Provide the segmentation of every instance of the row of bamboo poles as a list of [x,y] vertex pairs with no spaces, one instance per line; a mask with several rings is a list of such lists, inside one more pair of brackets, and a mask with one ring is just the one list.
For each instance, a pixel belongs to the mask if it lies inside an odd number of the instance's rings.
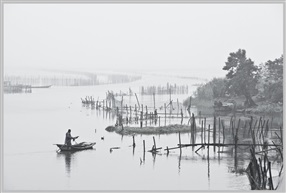
[[[181,125],[183,122],[184,117],[188,121],[187,125],[190,125],[190,142],[185,144],[182,143],[181,138],[181,134],[179,131],[179,143],[174,147],[167,146],[164,150],[168,155],[170,150],[179,149],[181,156],[182,148],[192,147],[192,149],[196,154],[199,150],[207,148],[208,158],[209,160],[209,151],[211,146],[214,152],[218,149],[226,147],[231,147],[234,151],[234,158],[235,172],[237,172],[238,148],[241,147],[248,148],[250,151],[251,159],[250,164],[246,171],[249,177],[252,190],[253,189],[275,189],[273,183],[271,173],[271,162],[265,162],[264,164],[266,169],[261,170],[261,166],[260,161],[255,162],[256,156],[262,154],[266,155],[270,152],[277,152],[278,158],[283,160],[283,135],[282,126],[274,130],[272,124],[273,120],[266,120],[261,117],[258,119],[251,118],[238,119],[234,116],[231,117],[228,125],[226,124],[227,120],[215,116],[211,118],[202,117],[200,112],[196,118],[194,114],[190,112],[191,106],[191,100],[187,111],[188,113],[183,114],[182,106],[180,106],[178,100],[175,104],[171,99],[171,94],[169,103],[164,103],[164,107],[157,110],[155,104],[155,94],[154,97],[154,107],[141,106],[135,92],[135,96],[138,103],[133,106],[123,105],[123,96],[121,101],[115,101],[114,97],[106,98],[106,100],[98,101],[95,102],[92,97],[87,97],[85,101],[98,109],[111,110],[117,115],[117,124],[119,125],[137,123],[140,121],[140,128],[144,127],[141,122],[145,121],[145,126],[147,126],[147,120],[149,120],[151,125],[158,122],[160,127],[160,118],[165,118],[165,127],[166,125],[166,119],[176,120],[181,119]],[[163,147],[157,147],[154,136],[153,138],[154,143],[150,152],[156,154]],[[133,136],[133,148],[135,148],[135,136]],[[144,154],[145,156],[145,142],[143,139]],[[271,140],[275,138],[279,141]],[[260,163],[260,168],[256,165]],[[200,137],[200,141],[196,140]],[[283,164],[281,170],[283,169]]]
[[[252,116],[249,121],[245,121],[243,126],[241,118],[237,121],[233,116],[230,120],[229,127],[226,129],[225,121],[220,118],[214,117],[212,129],[209,123],[207,129],[206,118],[202,118],[200,127],[197,127],[196,118],[192,113],[190,129],[190,143],[183,144],[181,140],[181,133],[178,131],[179,143],[174,147],[167,147],[163,150],[167,152],[167,156],[171,150],[180,149],[180,157],[182,153],[182,148],[191,147],[196,154],[199,150],[207,148],[207,159],[209,159],[209,154],[210,146],[212,146],[215,153],[216,148],[232,147],[234,151],[234,158],[235,172],[238,172],[238,147],[247,147],[250,152],[250,161],[245,171],[249,179],[250,185],[252,190],[263,190],[267,189],[272,190],[277,189],[278,185],[274,186],[272,173],[271,170],[271,162],[267,156],[270,151],[276,152],[282,163],[283,163],[283,133],[282,126],[278,130],[274,130],[269,127],[269,120],[263,120],[261,116],[255,123]],[[163,147],[157,147],[154,136],[153,138],[154,144],[149,152],[156,154]],[[274,132],[275,136],[271,135],[276,141],[272,140],[272,144],[269,143],[269,133],[271,133]],[[143,161],[145,161],[145,142],[143,139]],[[133,134],[133,148],[135,148],[135,137]],[[283,164],[282,165],[279,174],[280,178],[283,168]],[[201,141],[197,141],[197,136],[200,136]],[[243,139],[249,139],[245,144]],[[257,159],[260,154],[262,158]],[[217,151],[217,153],[221,153],[221,151]],[[196,150],[193,148],[198,147]]]
[[170,92],[174,94],[188,94],[188,85],[178,85],[174,84],[174,85],[167,83],[167,85],[166,87],[162,86],[142,86],[139,88],[141,96],[142,95],[153,95],[154,93],[159,95],[163,95],[171,93]]

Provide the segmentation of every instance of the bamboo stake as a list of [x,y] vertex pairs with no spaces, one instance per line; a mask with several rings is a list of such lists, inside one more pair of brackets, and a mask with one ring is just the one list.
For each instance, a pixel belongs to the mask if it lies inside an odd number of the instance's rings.
[[156,147],[156,143],[155,138],[153,135],[154,148],[157,149]]
[[156,109],[155,104],[155,93],[153,93],[153,97],[154,101],[153,99],[154,103],[154,111]]
[[218,135],[219,140],[219,144],[220,144],[220,140],[221,126],[221,121],[219,116],[219,137]]
[[201,122],[201,143],[203,143],[203,119]]
[[138,105],[138,110],[140,110],[140,105],[136,92],[135,94]]
[[133,148],[136,146],[135,141],[135,136],[133,134]]
[[180,148],[180,154],[182,152],[181,145],[181,140],[180,131],[179,133],[179,142],[180,146],[179,144]]
[[206,144],[206,116],[204,119],[204,141]]
[[225,130],[224,121],[222,119],[221,122],[223,130],[223,145],[225,141]]
[[268,162],[269,175],[271,176],[269,177],[270,183],[270,190],[274,190],[272,178],[271,167],[271,162]]

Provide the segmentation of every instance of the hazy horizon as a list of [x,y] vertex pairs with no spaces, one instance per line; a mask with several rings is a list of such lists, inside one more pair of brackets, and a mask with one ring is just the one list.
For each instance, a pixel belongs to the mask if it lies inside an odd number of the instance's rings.
[[223,77],[226,73],[222,69],[230,52],[235,52],[239,49],[245,49],[247,56],[253,60],[256,65],[280,57],[283,53],[283,4],[4,4],[4,73],[11,73],[22,70],[26,71],[39,69],[85,71],[108,71],[167,72],[172,73],[181,71],[191,76],[206,77]]

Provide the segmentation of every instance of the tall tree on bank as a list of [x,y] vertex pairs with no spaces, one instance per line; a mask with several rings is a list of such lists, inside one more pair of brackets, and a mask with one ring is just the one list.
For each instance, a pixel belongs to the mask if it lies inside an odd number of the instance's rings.
[[250,58],[246,58],[246,51],[242,49],[239,49],[238,51],[234,53],[230,53],[230,54],[225,65],[222,69],[228,71],[226,77],[228,80],[228,89],[238,95],[244,95],[246,99],[245,103],[244,103],[246,107],[256,106],[256,105],[252,98],[252,95],[256,89],[256,85],[258,80],[258,73],[259,69]]

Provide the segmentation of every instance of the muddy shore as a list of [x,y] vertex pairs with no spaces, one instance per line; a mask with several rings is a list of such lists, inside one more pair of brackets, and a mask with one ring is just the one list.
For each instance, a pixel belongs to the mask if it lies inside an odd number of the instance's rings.
[[181,132],[182,133],[187,133],[191,131],[191,127],[190,125],[186,125],[174,124],[172,125],[156,127],[150,127],[152,126],[146,127],[142,127],[144,128],[137,127],[123,126],[123,128],[120,126],[108,126],[106,129],[106,131],[111,132],[115,132],[122,135],[144,134],[168,134]]

